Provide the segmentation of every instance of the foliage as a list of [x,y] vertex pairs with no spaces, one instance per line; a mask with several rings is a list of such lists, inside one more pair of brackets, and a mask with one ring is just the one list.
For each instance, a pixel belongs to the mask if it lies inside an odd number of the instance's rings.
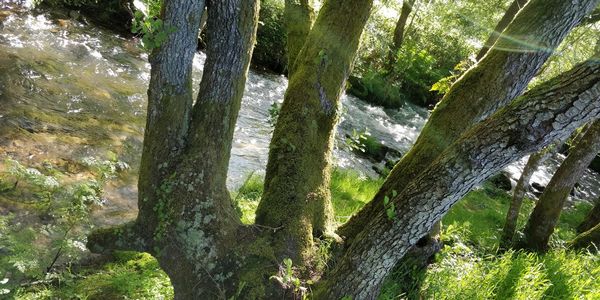
[[15,294],[15,299],[157,299],[173,299],[173,290],[169,278],[160,268],[157,261],[150,255],[145,253],[123,252],[114,252],[112,261],[103,265],[99,264],[88,266],[76,273],[66,272],[62,275],[60,285],[38,284],[26,289],[21,289]]
[[255,66],[262,67],[281,74],[285,73],[287,66],[286,43],[287,36],[284,21],[284,0],[264,0],[260,2],[259,24],[257,30],[256,44],[253,51],[252,62]]
[[[529,254],[522,252],[497,253],[498,237],[510,202],[509,194],[486,183],[483,187],[470,193],[453,207],[445,217],[442,236],[445,246],[432,265],[426,270],[403,270],[401,265],[395,269],[384,285],[380,299],[395,299],[399,298],[420,299],[566,299],[579,298],[594,299],[600,297],[599,291],[600,261],[598,254],[565,251],[561,244],[575,235],[574,229],[592,206],[588,204],[578,204],[563,213],[553,243],[554,250],[544,255]],[[42,283],[25,288],[19,288],[14,296],[18,299],[74,299],[99,298],[106,299],[120,297],[131,299],[167,299],[174,296],[168,278],[160,269],[155,259],[145,253],[117,252],[112,262],[92,265],[74,273],[67,271],[60,274],[61,285]],[[361,177],[357,172],[337,169],[332,173],[331,189],[337,222],[342,223],[374,196],[383,181]],[[238,190],[235,198],[238,205],[242,207],[243,219],[246,224],[252,224],[254,217],[254,211],[262,193],[262,178],[253,172]],[[281,281],[287,283],[292,291],[299,291],[304,283],[298,279],[291,261],[284,260],[277,276]],[[522,224],[533,207],[533,202],[526,198],[520,220]],[[321,263],[324,268],[329,255],[327,243],[320,243]],[[4,232],[9,220],[0,217],[0,232]],[[406,272],[413,274],[411,282],[400,281]],[[0,291],[7,286],[6,282],[0,281]],[[22,243],[22,249],[26,250],[27,243]],[[34,234],[26,230],[23,235]]]
[[142,47],[149,52],[153,49],[160,47],[161,44],[166,41],[169,34],[175,32],[176,28],[164,24],[160,18],[151,16],[145,16],[142,12],[136,11],[134,19],[132,23],[132,27],[131,31],[141,36]]
[[107,166],[108,162],[89,158],[81,161],[88,161],[90,170],[104,163],[105,167],[94,169],[95,177],[73,181],[68,178],[46,161],[42,169],[27,167],[16,161],[8,159],[4,163],[9,171],[0,175],[1,182],[14,182],[9,189],[3,189],[0,199],[10,207],[14,205],[12,212],[0,217],[0,251],[4,254],[0,256],[0,277],[4,278],[3,292],[15,293],[15,288],[24,283],[35,281],[50,282],[61,279],[63,270],[84,256],[85,250],[86,234],[92,226],[90,216],[91,208],[103,204],[102,193],[103,180],[115,175],[116,167]]
[[271,128],[274,128],[277,122],[281,108],[281,104],[279,102],[275,101],[271,104],[271,105],[268,111],[269,115],[269,117],[267,121]]

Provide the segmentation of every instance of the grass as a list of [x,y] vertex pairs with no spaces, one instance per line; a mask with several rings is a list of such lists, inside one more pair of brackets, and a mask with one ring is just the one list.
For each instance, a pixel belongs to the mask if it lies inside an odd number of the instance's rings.
[[[564,211],[552,240],[552,250],[543,255],[518,251],[498,252],[498,239],[511,196],[486,183],[482,188],[471,192],[463,200],[456,204],[444,218],[442,236],[445,246],[436,256],[435,261],[426,270],[410,270],[413,281],[402,280],[405,271],[397,267],[384,284],[380,299],[596,299],[600,299],[600,255],[564,250],[564,243],[576,235],[574,229],[592,206],[580,203]],[[149,254],[119,252],[112,262],[85,267],[73,275],[67,273],[60,284],[38,285],[18,291],[16,299],[170,299],[174,296],[168,278],[160,269],[156,261]],[[331,188],[337,223],[343,223],[375,194],[383,181],[363,178],[353,171],[335,170],[332,175]],[[233,195],[245,224],[251,224],[262,193],[262,177],[252,173],[241,188]],[[520,217],[520,229],[533,207],[533,201],[526,199]]]
[[150,255],[145,253],[125,252],[116,252],[112,261],[101,266],[95,265],[86,268],[76,274],[67,273],[61,274],[61,280],[58,284],[48,285],[37,285],[25,290],[18,291],[15,296],[16,299],[133,299],[173,299],[173,290],[169,278],[160,268],[157,261]]

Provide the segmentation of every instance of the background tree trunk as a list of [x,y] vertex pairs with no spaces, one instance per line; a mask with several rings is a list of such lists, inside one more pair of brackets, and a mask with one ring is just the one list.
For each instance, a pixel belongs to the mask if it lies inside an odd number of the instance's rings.
[[592,209],[587,215],[583,222],[577,227],[577,231],[578,233],[582,233],[589,230],[596,225],[600,223],[600,199],[597,199],[595,205]]
[[390,173],[380,190],[367,205],[338,230],[339,235],[346,237],[346,243],[351,243],[353,238],[376,216],[383,206],[383,198],[387,195],[391,195],[393,190],[402,191],[409,181],[415,178],[433,162],[443,150],[459,138],[461,134],[505,105],[521,94],[529,82],[540,69],[551,53],[578,22],[600,2],[596,0],[578,0],[574,2],[567,2],[560,0],[532,0],[518,15],[506,30],[504,36],[511,38],[501,38],[479,64],[463,75],[451,88],[434,110],[414,145],[402,158]]
[[[281,258],[290,257],[297,263],[311,260],[313,234],[318,236],[331,231],[332,209],[329,187],[332,149],[334,141],[334,126],[338,121],[340,106],[340,96],[345,87],[347,77],[350,73],[362,31],[370,12],[372,4],[372,0],[330,0],[325,2],[312,29],[308,35],[305,43],[296,60],[295,70],[289,79],[289,83],[271,142],[265,179],[264,192],[256,213],[256,223],[272,227],[284,227],[274,236],[275,249],[284,249],[277,255]],[[350,18],[343,18],[339,16],[353,16]]]
[[579,249],[584,249],[586,248],[597,253],[600,248],[600,222],[593,227],[587,231],[577,236],[570,244],[570,248]]
[[397,52],[400,48],[402,44],[404,39],[405,29],[409,16],[412,11],[415,0],[404,0],[403,3],[398,21],[397,22],[394,30],[393,41],[390,54],[392,59],[395,61],[395,57]]
[[523,200],[529,188],[529,183],[531,178],[538,167],[540,165],[554,154],[560,145],[557,143],[549,146],[536,153],[531,155],[525,166],[514,190],[513,196],[507,215],[500,242],[500,246],[503,248],[508,248],[511,246],[516,229],[519,214]]
[[296,59],[305,42],[306,38],[309,33],[313,23],[315,15],[313,8],[313,0],[286,0],[285,3],[284,15],[287,37],[288,74],[288,77],[291,77],[295,70]]
[[462,135],[460,139],[447,149],[423,172],[419,175],[402,191],[390,200],[396,207],[394,219],[387,219],[384,207],[380,207],[378,212],[358,235],[330,273],[325,278],[317,291],[318,298],[329,299],[351,296],[355,299],[373,299],[377,296],[381,283],[398,260],[460,199],[473,187],[514,161],[527,154],[539,150],[557,140],[565,139],[573,130],[600,116],[600,63],[589,61],[530,91],[507,107]]
[[531,214],[524,231],[524,237],[520,244],[522,247],[533,250],[542,251],[547,250],[549,238],[553,232],[567,198],[574,186],[593,159],[600,150],[600,121],[596,121],[585,134],[581,139],[571,150],[568,156],[560,166],[545,189]]
[[503,16],[489,36],[481,50],[477,53],[476,60],[480,61],[483,57],[489,51],[499,38],[503,31],[507,28],[510,23],[515,17],[520,10],[526,5],[529,0],[514,0],[508,8]]

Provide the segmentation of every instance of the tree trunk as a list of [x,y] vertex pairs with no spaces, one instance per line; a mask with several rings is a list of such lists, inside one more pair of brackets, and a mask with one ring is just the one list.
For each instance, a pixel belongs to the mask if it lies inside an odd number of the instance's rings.
[[334,126],[337,122],[340,110],[340,96],[345,87],[346,80],[351,71],[352,62],[357,50],[360,36],[370,12],[372,4],[371,0],[330,0],[325,2],[312,29],[308,35],[305,43],[296,60],[295,70],[289,79],[289,84],[272,138],[266,172],[263,196],[256,213],[256,224],[274,227],[284,227],[274,236],[275,249],[284,249],[278,253],[278,258],[290,257],[296,263],[309,261],[311,257],[313,236],[332,231],[332,207],[329,188],[332,150],[334,141]]
[[394,191],[401,192],[409,181],[416,177],[424,170],[450,145],[465,131],[511,101],[523,92],[529,82],[538,71],[551,53],[570,31],[590,11],[598,4],[599,0],[579,0],[572,2],[557,0],[533,0],[522,10],[506,30],[504,36],[512,38],[501,38],[479,64],[464,74],[452,87],[437,106],[424,127],[415,144],[393,169],[381,188],[372,200],[360,211],[338,230],[339,235],[346,237],[346,243],[351,243],[354,236],[364,228],[377,214],[383,206],[383,198]]
[[240,268],[241,259],[234,249],[239,244],[241,225],[225,185],[233,133],[248,70],[258,19],[258,2],[242,0],[211,1],[208,10],[208,37],[207,58],[196,104],[192,108],[192,60],[195,52],[203,1],[168,1],[164,3],[162,17],[166,26],[175,29],[161,46],[150,56],[151,72],[147,123],[139,184],[139,213],[136,222],[121,228],[97,231],[90,236],[88,244],[91,250],[131,249],[148,251],[155,256],[173,283],[176,299],[201,299],[224,298],[235,294],[240,275],[231,271]]
[[357,299],[375,299],[382,282],[396,262],[460,199],[473,187],[524,155],[537,151],[555,141],[564,139],[579,126],[600,116],[600,63],[589,61],[530,91],[507,107],[471,129],[447,149],[425,170],[408,184],[406,188],[390,200],[395,206],[395,218],[387,219],[385,208],[380,206],[377,215],[369,221],[355,239],[317,290],[317,296],[324,299],[337,299],[347,296]]
[[500,246],[503,248],[508,248],[511,246],[516,229],[519,214],[523,200],[529,188],[529,183],[532,176],[538,167],[541,164],[555,153],[557,148],[561,146],[556,143],[530,156],[523,170],[520,178],[516,185],[511,203],[507,215],[500,242]]
[[577,227],[577,233],[582,233],[589,230],[596,225],[600,223],[600,199],[597,199],[597,201],[595,205],[592,209],[587,215],[583,222]]
[[573,147],[565,160],[558,169],[545,189],[534,209],[529,219],[524,231],[524,238],[520,243],[522,247],[533,250],[539,251],[543,251],[547,250],[549,239],[558,220],[563,207],[570,192],[588,166],[596,155],[600,150],[600,121],[596,121],[585,134],[581,139],[578,144]]
[[579,249],[584,249],[586,248],[597,253],[600,248],[600,222],[593,227],[587,231],[577,236],[570,244],[570,248]]
[[287,37],[288,74],[288,78],[291,77],[295,70],[296,59],[304,44],[307,36],[309,33],[314,20],[313,0],[286,0],[285,3],[284,17],[286,29]]
[[489,51],[499,38],[503,31],[507,28],[510,23],[515,17],[520,10],[526,5],[529,0],[514,0],[508,8],[503,16],[489,36],[484,45],[477,55],[475,60],[480,61],[483,57]]
[[404,0],[402,6],[400,15],[395,27],[394,31],[393,42],[391,52],[395,58],[396,53],[400,48],[403,42],[404,38],[405,29],[407,22],[409,16],[412,11],[415,0]]

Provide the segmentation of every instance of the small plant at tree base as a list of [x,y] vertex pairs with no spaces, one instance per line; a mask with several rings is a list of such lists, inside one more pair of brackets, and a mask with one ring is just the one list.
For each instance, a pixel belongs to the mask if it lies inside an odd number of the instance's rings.
[[295,276],[293,268],[293,261],[289,258],[285,258],[283,261],[283,265],[280,265],[280,269],[278,275],[274,275],[269,278],[276,281],[285,289],[288,290],[292,290],[294,294],[302,296],[302,299],[305,299],[307,290],[307,288],[302,286],[302,282],[299,278]]

